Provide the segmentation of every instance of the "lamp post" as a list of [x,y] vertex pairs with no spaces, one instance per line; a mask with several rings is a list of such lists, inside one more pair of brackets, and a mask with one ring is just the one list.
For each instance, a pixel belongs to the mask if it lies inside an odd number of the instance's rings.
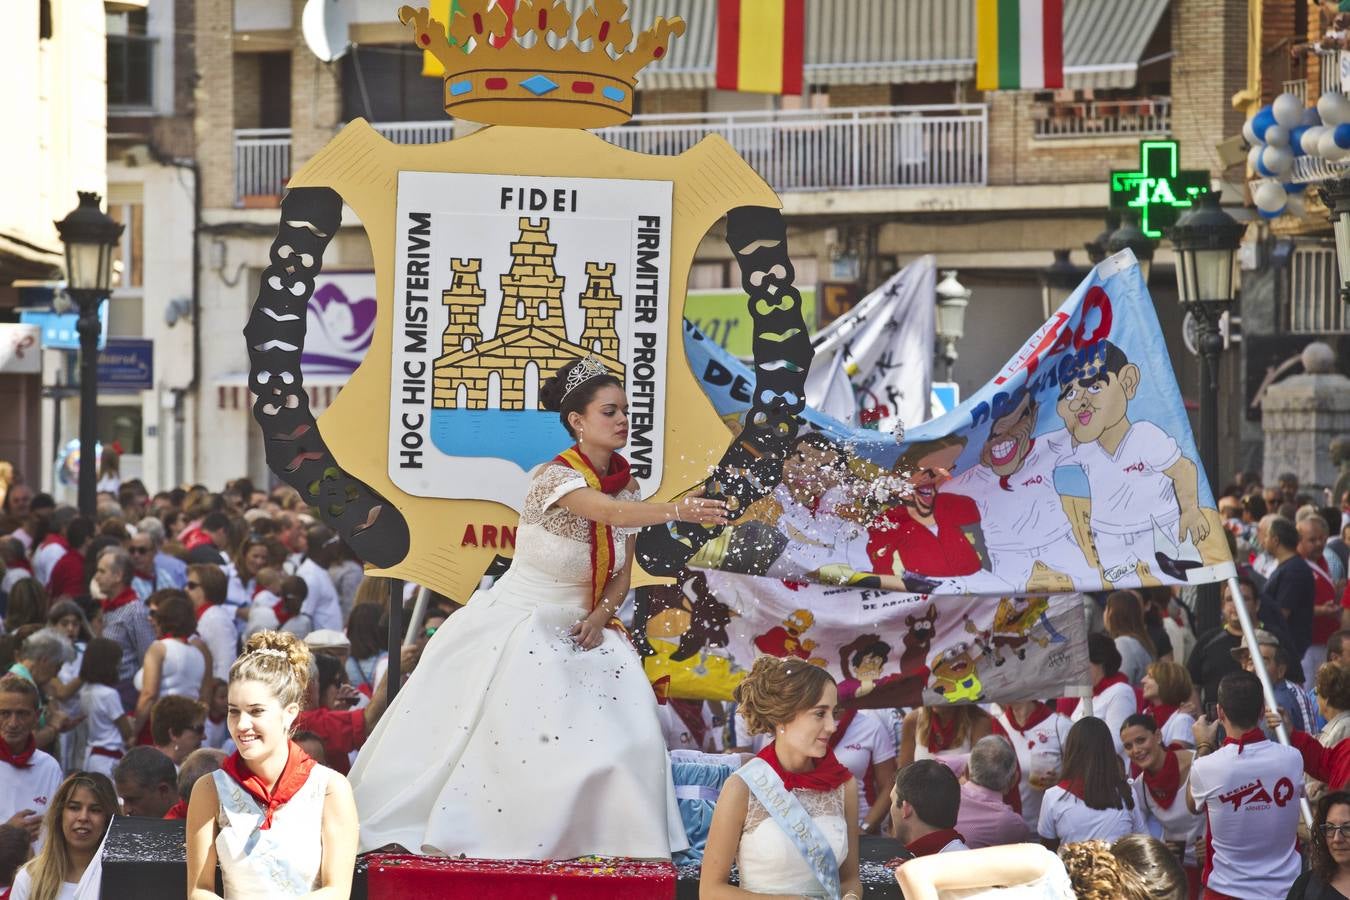
[[101,211],[101,196],[94,192],[78,192],[79,205],[55,225],[65,246],[67,291],[76,302],[79,310],[77,329],[80,339],[80,458],[78,488],[78,504],[82,514],[92,516],[95,512],[97,473],[96,449],[97,360],[100,326],[98,314],[99,306],[109,295],[111,288],[112,258],[124,227]]
[[[1224,342],[1218,328],[1221,317],[1231,306],[1235,296],[1235,258],[1245,228],[1220,208],[1217,194],[1210,192],[1202,196],[1193,207],[1180,217],[1170,232],[1176,256],[1176,274],[1180,302],[1198,328],[1197,347],[1200,364],[1200,387],[1199,454],[1212,490],[1218,466],[1218,365]],[[1197,626],[1201,631],[1219,625],[1219,600],[1217,584],[1199,586],[1197,596]]]
[[1106,246],[1113,232],[1120,226],[1121,218],[1120,213],[1114,210],[1109,210],[1105,219],[1105,228],[1092,241],[1086,242],[1084,246],[1090,262],[1095,265],[1103,261],[1107,255]]
[[1326,181],[1321,189],[1322,199],[1328,210],[1333,226],[1336,250],[1341,284],[1340,297],[1343,302],[1350,302],[1350,177]]
[[1048,320],[1051,314],[1060,307],[1082,280],[1084,273],[1070,262],[1070,249],[1055,249],[1053,253],[1054,259],[1051,265],[1040,271],[1042,297],[1043,317]]
[[1105,248],[1108,255],[1113,255],[1125,249],[1133,250],[1146,285],[1148,282],[1152,263],[1157,244],[1145,234],[1139,226],[1139,216],[1132,211],[1123,213],[1120,226],[1109,235]]
[[964,335],[964,317],[972,292],[958,281],[956,270],[945,270],[942,281],[936,285],[936,333],[940,346],[940,353],[946,365],[946,380],[951,382],[954,363],[958,357],[956,345]]

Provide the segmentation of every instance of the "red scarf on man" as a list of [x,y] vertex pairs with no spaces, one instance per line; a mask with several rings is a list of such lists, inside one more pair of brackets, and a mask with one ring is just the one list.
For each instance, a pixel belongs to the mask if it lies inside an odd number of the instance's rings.
[[1128,684],[1128,680],[1126,676],[1120,673],[1114,675],[1105,677],[1096,683],[1093,688],[1093,698],[1100,696],[1107,689],[1118,684]]
[[789,791],[800,789],[824,792],[834,790],[848,781],[852,776],[851,772],[838,761],[832,750],[827,750],[826,755],[818,760],[814,769],[808,772],[796,773],[786,771],[779,760],[774,743],[770,743],[757,754],[758,758],[766,761],[782,781],[785,789]]
[[1265,735],[1258,726],[1249,730],[1236,738],[1229,736],[1224,739],[1221,746],[1234,745],[1238,746],[1238,754],[1242,753],[1244,746],[1268,740]]
[[164,814],[163,819],[168,820],[186,820],[188,807],[186,802],[180,799]]
[[269,829],[274,812],[295,796],[303,786],[316,763],[292,740],[288,745],[288,757],[282,772],[275,785],[270,791],[265,783],[249,769],[247,764],[236,751],[223,761],[221,769],[244,789],[264,809],[264,817],[261,826],[262,831]]
[[1163,766],[1157,773],[1151,773],[1146,770],[1142,772],[1143,782],[1150,796],[1164,809],[1170,809],[1175,801],[1181,785],[1179,758],[1177,752],[1168,750],[1165,754]]
[[138,600],[138,596],[133,588],[128,586],[113,598],[109,599],[104,599],[100,601],[102,611],[105,615]]
[[22,751],[16,753],[11,750],[7,742],[0,740],[0,762],[7,763],[17,768],[30,768],[31,760],[36,750],[35,737],[30,733],[26,746]]
[[[607,473],[602,474],[597,471],[591,462],[581,451],[577,444],[553,458],[555,462],[566,466],[581,474],[588,486],[611,496],[616,495],[628,485],[631,479],[629,462],[619,453],[612,453]],[[608,582],[615,557],[612,528],[594,520],[591,524],[592,610],[599,604],[605,587]]]

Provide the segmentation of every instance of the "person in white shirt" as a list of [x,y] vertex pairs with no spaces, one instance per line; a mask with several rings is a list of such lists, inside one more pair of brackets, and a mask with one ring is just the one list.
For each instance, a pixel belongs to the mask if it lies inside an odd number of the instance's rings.
[[[1261,685],[1256,675],[1245,671],[1226,674],[1218,686],[1217,723],[1203,717],[1195,723],[1196,757],[1191,766],[1186,802],[1191,812],[1206,814],[1209,830],[1209,846],[1201,881],[1208,891],[1235,898],[1284,897],[1302,870],[1295,834],[1299,822],[1303,780],[1303,760],[1297,749],[1268,741],[1259,727],[1264,701]],[[1219,747],[1214,746],[1219,723],[1228,735]]]
[[38,855],[18,872],[8,896],[9,900],[28,900],[39,897],[57,900],[98,900],[101,893],[101,866],[100,849],[111,819],[120,812],[114,786],[106,776],[94,773],[81,772],[69,776],[56,790],[45,821],[48,843]]
[[135,733],[130,716],[126,712],[116,689],[121,648],[118,642],[103,638],[93,638],[86,649],[79,674],[83,683],[79,695],[80,710],[87,724],[87,736],[82,769],[112,777],[113,766],[122,758]]
[[1065,742],[1061,782],[1045,791],[1037,831],[1050,846],[1093,839],[1112,841],[1127,834],[1145,832],[1145,824],[1130,784],[1125,778],[1105,721],[1089,716],[1073,724]]
[[873,710],[846,710],[839,716],[835,734],[831,736],[831,745],[839,762],[849,769],[859,786],[858,795],[860,830],[862,834],[879,834],[889,808],[884,799],[896,776],[896,747],[893,735]]
[[[1121,656],[1113,640],[1105,634],[1094,633],[1089,635],[1088,642],[1090,670],[1093,681],[1093,693],[1092,714],[1105,722],[1118,755],[1125,761],[1125,757],[1119,736],[1119,730],[1125,719],[1138,711],[1138,698],[1128,680],[1119,670],[1122,663]],[[1072,720],[1077,722],[1086,716],[1086,707],[1081,701],[1073,711]]]
[[0,822],[26,828],[32,837],[35,851],[40,850],[44,839],[42,831],[43,817],[62,780],[61,765],[51,756],[37,749],[33,733],[37,723],[39,700],[37,690],[29,680],[8,672],[0,677]]
[[957,778],[947,766],[934,759],[923,759],[912,763],[899,772],[891,796],[891,816],[893,836],[902,842],[915,858],[933,854],[969,850],[956,828],[961,800],[961,789]]
[[[298,576],[305,581],[308,592],[301,611],[311,617],[314,629],[342,630],[344,624],[340,598],[324,563],[307,551],[290,555],[285,566],[285,573]],[[327,526],[318,525],[310,529],[305,545],[321,555],[333,533]]]
[[185,591],[193,603],[197,618],[197,633],[210,651],[214,678],[227,682],[229,670],[237,655],[238,641],[234,611],[226,602],[228,580],[221,568],[210,563],[189,566]]
[[1063,744],[1072,724],[1069,717],[1058,713],[1051,705],[1038,701],[1021,701],[1004,704],[995,718],[1017,754],[1020,779],[1019,790],[1024,821],[1034,831],[1037,826],[1044,791],[1059,781]]

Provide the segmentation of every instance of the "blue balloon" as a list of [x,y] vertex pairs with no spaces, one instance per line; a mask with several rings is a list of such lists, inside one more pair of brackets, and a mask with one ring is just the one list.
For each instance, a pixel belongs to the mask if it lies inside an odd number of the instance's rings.
[[1286,212],[1287,207],[1283,207],[1278,210],[1269,212],[1258,209],[1258,213],[1263,217],[1267,219],[1275,219],[1282,215]]
[[1302,136],[1313,126],[1307,125],[1298,125],[1290,131],[1290,148],[1296,158],[1306,154],[1302,146]]
[[1273,111],[1270,104],[1261,108],[1256,114],[1253,119],[1252,126],[1253,133],[1259,141],[1265,142],[1265,133],[1268,128],[1276,124],[1276,122]]
[[1288,194],[1295,194],[1304,192],[1308,188],[1308,183],[1282,183],[1282,186]]
[[1342,124],[1336,126],[1333,132],[1333,140],[1337,146],[1343,149],[1350,149],[1350,124]]

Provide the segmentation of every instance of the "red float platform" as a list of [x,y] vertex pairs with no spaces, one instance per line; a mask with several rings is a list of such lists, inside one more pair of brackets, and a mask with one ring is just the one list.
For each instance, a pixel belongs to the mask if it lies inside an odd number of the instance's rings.
[[593,861],[543,861],[462,859],[394,854],[372,854],[366,857],[368,900],[417,900],[421,898],[461,898],[501,900],[671,900],[676,894],[676,868],[669,863],[600,858]]

